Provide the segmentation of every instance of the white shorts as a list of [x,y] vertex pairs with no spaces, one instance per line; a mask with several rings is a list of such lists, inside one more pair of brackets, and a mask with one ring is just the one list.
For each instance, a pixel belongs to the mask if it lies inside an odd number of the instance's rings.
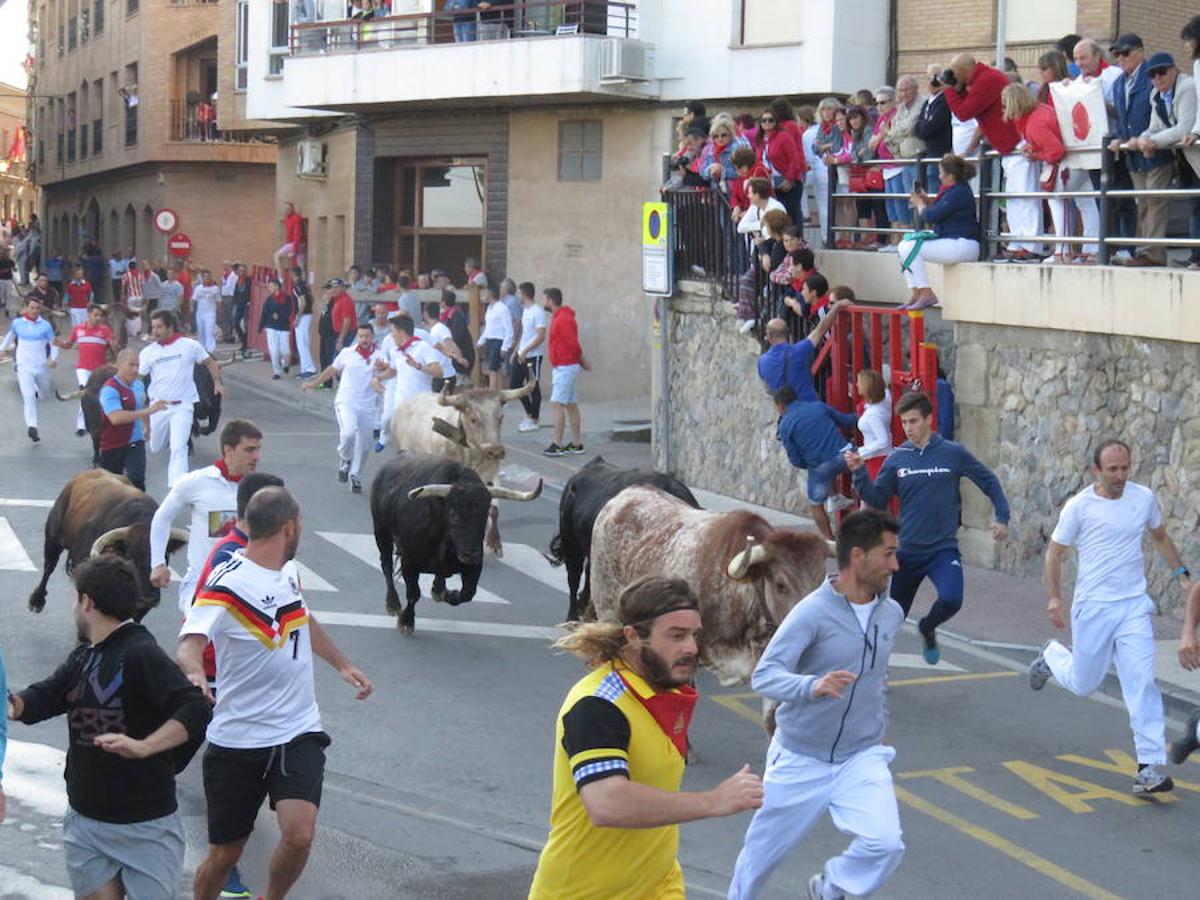
[[288,255],[296,255],[296,248],[294,244],[289,242],[282,245],[277,252],[275,256]]
[[577,393],[576,382],[582,366],[578,364],[563,366],[557,366],[552,368],[552,379],[551,402],[561,404],[573,404],[577,402]]

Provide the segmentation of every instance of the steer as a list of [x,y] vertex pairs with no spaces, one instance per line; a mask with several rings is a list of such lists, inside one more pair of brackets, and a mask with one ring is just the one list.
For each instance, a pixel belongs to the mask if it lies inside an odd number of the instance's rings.
[[818,586],[825,576],[825,559],[834,555],[833,545],[812,532],[772,527],[764,518],[746,509],[720,513],[692,509],[688,504],[653,487],[635,485],[624,490],[606,504],[596,520],[593,533],[591,563],[592,600],[598,619],[612,621],[616,616],[616,604],[621,588],[644,574],[683,578],[699,598],[703,631],[701,662],[714,670],[723,686],[747,681],[772,634],[792,607]]
[[[577,620],[588,607],[590,598],[590,573],[589,558],[595,521],[605,504],[627,487],[634,485],[651,485],[671,494],[694,508],[699,508],[699,504],[691,492],[683,483],[668,475],[659,472],[635,469],[621,469],[596,456],[569,479],[562,493],[559,514],[559,531],[551,541],[548,559],[552,565],[566,565],[570,598],[567,617],[569,621]],[[581,575],[584,579],[582,593],[579,589]]]
[[[370,499],[374,533],[387,590],[386,611],[397,616],[401,634],[412,635],[415,623],[415,606],[421,595],[419,576],[423,573],[433,573],[432,599],[455,606],[474,599],[483,562],[483,540],[493,499],[534,500],[541,494],[541,480],[533,490],[521,491],[484,484],[478,474],[463,463],[421,453],[402,452],[379,469],[372,484]],[[399,568],[406,587],[406,606],[401,610],[394,579],[394,556],[399,558]],[[446,577],[461,574],[462,590],[446,590]]]
[[[113,553],[131,561],[136,569],[141,597],[136,619],[140,621],[148,611],[159,603],[160,591],[149,583],[150,564],[149,527],[158,505],[152,497],[133,486],[126,478],[101,469],[93,469],[75,475],[63,488],[50,511],[45,526],[43,577],[30,596],[28,603],[30,610],[41,613],[45,605],[48,581],[63,551],[67,551],[66,571],[69,575],[74,567],[89,556]],[[181,528],[172,528],[167,550],[168,556],[187,542],[188,532]]]

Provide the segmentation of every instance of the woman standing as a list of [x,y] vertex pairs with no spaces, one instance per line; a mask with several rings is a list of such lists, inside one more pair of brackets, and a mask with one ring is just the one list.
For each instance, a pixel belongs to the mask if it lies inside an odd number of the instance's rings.
[[273,370],[272,379],[277,380],[289,371],[291,322],[295,312],[296,306],[294,298],[282,293],[280,281],[273,277],[268,282],[268,294],[264,300],[259,320],[259,331],[266,334],[269,356]]
[[298,361],[300,369],[299,378],[313,378],[318,373],[311,352],[311,334],[314,309],[314,299],[312,293],[303,276],[303,270],[298,267],[291,269],[293,283],[292,294],[296,312],[295,339]]
[[[836,125],[840,104],[834,97],[826,97],[818,103],[816,121],[811,129],[811,142],[813,150],[812,182],[814,198],[816,203],[823,241],[825,240],[828,226],[829,203],[828,199],[831,186],[836,191],[838,184],[838,169],[835,163],[836,156],[841,152],[843,131]],[[825,241],[832,246],[836,246],[837,240]],[[821,166],[815,165],[818,159]]]
[[[882,192],[882,173],[875,167],[861,165],[874,157],[870,144],[872,131],[867,112],[862,106],[852,106],[846,112],[846,132],[843,136],[843,148],[836,158],[837,163],[849,166],[849,186],[851,192],[862,194],[877,194]],[[882,200],[867,197],[854,200],[859,228],[887,227],[886,209]],[[877,249],[877,238],[872,234],[861,234],[854,246],[859,249]],[[875,175],[871,175],[871,168],[875,168]]]
[[922,309],[939,305],[939,301],[931,289],[926,268],[926,262],[948,264],[978,260],[980,248],[976,201],[968,183],[976,172],[972,164],[953,154],[946,154],[939,165],[940,190],[933,200],[923,191],[915,189],[909,201],[934,233],[935,237],[927,239],[914,235],[905,236],[898,249],[902,269],[912,292],[909,302],[901,305],[900,309]]
[[774,110],[768,107],[760,116],[759,125],[754,138],[756,154],[760,162],[768,169],[776,195],[794,221],[799,215],[799,203],[804,174],[804,166],[802,150],[782,126]]

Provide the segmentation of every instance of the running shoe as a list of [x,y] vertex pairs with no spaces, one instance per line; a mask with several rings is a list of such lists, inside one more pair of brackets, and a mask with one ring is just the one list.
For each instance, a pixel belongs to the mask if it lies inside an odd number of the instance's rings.
[[279,380],[281,379],[281,375],[277,373],[276,373],[272,375],[272,380]]
[[378,453],[382,452],[385,448],[385,444],[381,442],[376,442],[374,445],[374,452]]
[[919,622],[918,627],[924,643],[923,656],[924,661],[929,665],[937,665],[940,661],[940,650],[937,642],[935,629],[926,630],[923,625],[923,622]]
[[28,437],[35,443],[40,442],[40,436],[37,427],[30,426],[27,431]]
[[1200,749],[1200,709],[1195,709],[1188,717],[1185,734],[1170,744],[1169,754],[1171,762],[1177,765],[1183,764],[1190,755]]
[[255,895],[246,886],[243,882],[236,865],[230,872],[227,878],[226,883],[219,896],[222,898],[251,898]]
[[807,895],[810,900],[824,900],[828,896],[835,896],[840,900],[844,900],[845,895],[839,892],[835,895],[828,895],[824,892],[825,884],[823,873],[819,872],[811,876],[807,885]]
[[526,417],[518,426],[518,432],[525,433],[537,431],[540,427],[540,423],[537,421]]
[[1132,793],[1136,795],[1159,793],[1172,791],[1174,787],[1173,780],[1156,765],[1141,765],[1132,783]]
[[344,483],[348,480],[350,465],[350,461],[344,461],[339,464],[337,477],[339,482]]
[[77,437],[81,437],[87,434],[86,429],[80,428],[76,428],[75,434]]
[[584,446],[581,444],[568,444],[563,449],[565,453],[576,455],[581,455],[586,452]]
[[1051,642],[1047,641],[1035,659],[1030,665],[1028,671],[1029,687],[1036,692],[1042,690],[1053,673],[1044,659],[1045,650]]
[[566,447],[562,447],[552,442],[549,446],[542,451],[543,455],[550,457],[557,457],[566,455],[568,451]]
[[351,492],[355,494],[362,494],[362,484],[359,478],[355,476],[350,476],[350,480]]

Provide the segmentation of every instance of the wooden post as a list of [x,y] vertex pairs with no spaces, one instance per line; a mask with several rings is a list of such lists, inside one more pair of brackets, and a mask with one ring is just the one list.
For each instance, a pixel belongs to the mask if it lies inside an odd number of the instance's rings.
[[[472,340],[477,341],[479,336],[482,332],[483,316],[479,285],[472,281],[467,284],[469,326]],[[484,372],[483,353],[476,346],[475,363],[472,374],[472,384],[477,387],[486,387],[487,380]]]

